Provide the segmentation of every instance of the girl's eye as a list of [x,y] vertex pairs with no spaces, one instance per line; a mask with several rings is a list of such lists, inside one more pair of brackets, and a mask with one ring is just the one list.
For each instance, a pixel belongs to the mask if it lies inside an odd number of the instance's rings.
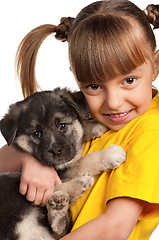
[[134,82],[135,84],[136,78],[130,77],[131,78],[126,78],[124,81],[124,85],[132,85]]
[[95,96],[99,95],[101,93],[102,87],[100,85],[96,84],[92,84],[88,86],[83,90],[87,93],[86,94],[90,95]]
[[97,84],[91,84],[93,85],[90,85],[86,88],[90,90],[96,91],[100,89],[100,86]]

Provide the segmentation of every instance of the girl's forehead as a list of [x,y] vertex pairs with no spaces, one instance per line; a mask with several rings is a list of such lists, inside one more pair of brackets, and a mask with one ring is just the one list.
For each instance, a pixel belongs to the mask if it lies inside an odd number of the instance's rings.
[[80,12],[75,20],[68,39],[69,45],[69,56],[72,70],[78,82],[101,82],[106,80],[104,79],[112,79],[118,75],[123,75],[128,73],[145,62],[145,59],[151,59],[156,47],[156,43],[154,34],[147,19],[145,13],[134,4],[126,0],[119,1],[115,0],[113,5],[111,1],[99,1],[89,5]]
[[74,43],[73,41],[70,47],[70,56],[72,68],[78,82],[101,82],[106,80],[104,79],[112,79],[119,75],[127,74],[138,67],[145,62],[147,58],[149,58],[150,47],[148,43],[146,45],[145,37],[138,24],[134,24],[130,23],[126,19],[122,19],[117,17],[112,20],[108,18],[106,23],[106,19],[101,17],[95,19],[95,24],[92,24],[93,21],[87,22],[87,27],[82,26],[80,30],[76,31],[74,38]]
[[80,82],[78,81],[77,83],[79,87],[80,89],[81,87],[81,89],[89,86],[89,84],[102,85],[106,83],[106,82],[117,81],[115,82],[120,82],[125,79],[131,77],[140,77],[144,74],[148,67],[152,66],[150,61],[149,60],[145,60],[147,61],[141,65],[137,67],[127,74],[126,74],[123,75],[119,74],[115,76],[113,77],[115,78],[109,79],[105,79],[105,81],[98,81],[90,83],[86,82]]

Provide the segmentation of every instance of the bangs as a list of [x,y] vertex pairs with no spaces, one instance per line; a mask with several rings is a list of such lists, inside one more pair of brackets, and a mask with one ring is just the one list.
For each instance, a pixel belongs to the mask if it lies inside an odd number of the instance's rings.
[[136,27],[130,24],[127,19],[116,16],[112,16],[108,15],[106,16],[99,14],[91,17],[81,22],[79,26],[73,32],[69,40],[69,56],[70,60],[71,68],[78,82],[96,83],[108,80],[115,78],[119,75],[124,75],[129,73],[137,67],[144,63],[146,61],[147,55],[146,51],[144,48],[144,38],[142,32],[138,31]]

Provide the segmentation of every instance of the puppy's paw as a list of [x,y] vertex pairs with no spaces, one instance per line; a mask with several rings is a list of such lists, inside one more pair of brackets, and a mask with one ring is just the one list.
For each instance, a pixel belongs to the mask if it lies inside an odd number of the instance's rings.
[[121,164],[122,163],[126,160],[126,154],[122,147],[121,147],[117,145],[111,145],[107,148],[102,150],[102,151],[105,150],[105,155],[106,153],[103,163],[104,163],[104,167],[108,169],[113,169],[118,168]]
[[79,177],[75,179],[74,180],[74,187],[73,196],[71,193],[70,198],[70,203],[72,206],[72,203],[76,201],[79,197],[83,196],[84,192],[92,186],[94,182],[94,178],[89,176],[81,176],[83,177]]
[[92,186],[94,182],[94,178],[89,176],[83,176],[79,178],[79,184],[81,185],[81,189],[82,193],[88,189]]
[[65,192],[60,191],[56,191],[56,193],[55,191],[49,199],[48,200],[48,204],[47,202],[48,207],[54,210],[60,210],[64,208],[67,208],[68,210],[69,204],[69,197],[67,193]]
[[92,138],[94,139],[98,137],[101,137],[103,133],[107,131],[108,129],[103,125],[99,123],[97,123],[94,127],[93,125],[92,132]]
[[65,230],[68,217],[69,200],[69,196],[66,192],[58,191],[57,191],[52,194],[52,195],[48,200],[47,204],[46,205],[48,213],[48,220],[53,232],[60,236]]

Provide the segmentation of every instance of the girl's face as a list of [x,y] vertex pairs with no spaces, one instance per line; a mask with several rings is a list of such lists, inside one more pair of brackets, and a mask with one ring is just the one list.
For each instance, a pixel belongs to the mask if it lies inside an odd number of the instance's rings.
[[79,83],[79,87],[84,94],[87,100],[92,117],[109,128],[115,131],[118,131],[134,119],[144,114],[150,106],[152,98],[152,82],[156,79],[154,68],[151,63],[152,62],[148,61],[139,67],[134,70],[127,75],[123,76],[123,75],[111,80],[100,83],[95,82],[89,85],[85,83]]

